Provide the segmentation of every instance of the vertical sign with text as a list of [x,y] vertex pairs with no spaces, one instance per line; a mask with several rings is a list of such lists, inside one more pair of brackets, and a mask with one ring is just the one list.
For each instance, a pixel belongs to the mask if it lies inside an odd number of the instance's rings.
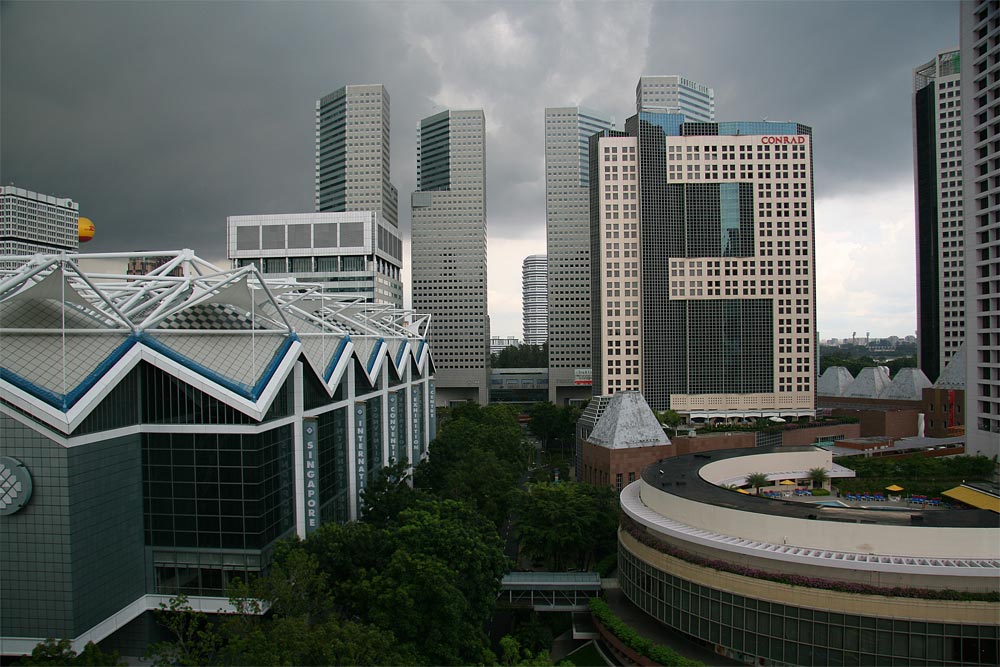
[[366,406],[364,402],[359,402],[355,404],[355,413],[354,417],[356,462],[356,477],[357,487],[356,491],[359,513],[362,505],[362,493],[366,485],[367,469],[367,460],[366,456],[367,442],[367,437],[366,428],[367,424],[366,413]]
[[305,506],[305,532],[307,536],[319,527],[319,516],[318,509],[319,505],[317,452],[318,426],[316,418],[303,418],[303,451]]

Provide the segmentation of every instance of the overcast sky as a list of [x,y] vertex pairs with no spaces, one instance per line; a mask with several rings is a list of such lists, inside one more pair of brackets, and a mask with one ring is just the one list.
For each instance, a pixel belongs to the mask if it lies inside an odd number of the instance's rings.
[[641,74],[681,74],[715,88],[718,120],[794,120],[814,127],[819,332],[822,337],[914,335],[915,297],[911,103],[913,67],[958,44],[958,6],[956,2],[611,2],[408,2],[101,2],[0,2],[0,6],[0,177],[3,183],[74,199],[96,224],[96,238],[84,248],[92,252],[192,248],[204,258],[225,264],[226,215],[305,212],[313,209],[314,100],[348,83],[385,83],[391,98],[392,179],[400,193],[400,226],[409,239],[409,194],[415,186],[415,132],[419,119],[444,108],[484,108],[487,121],[487,154],[490,308],[494,335],[521,335],[520,265],[525,255],[545,252],[543,108],[579,104],[613,113],[620,126],[634,111],[634,88]]

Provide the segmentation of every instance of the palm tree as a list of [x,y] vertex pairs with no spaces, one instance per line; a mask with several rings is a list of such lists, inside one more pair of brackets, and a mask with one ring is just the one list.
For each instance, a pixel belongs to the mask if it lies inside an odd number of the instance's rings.
[[767,474],[760,472],[755,472],[747,475],[746,478],[746,483],[755,488],[758,496],[760,487],[768,485]]
[[808,471],[808,476],[812,483],[812,488],[822,488],[829,479],[829,476],[825,468],[821,467],[813,468]]

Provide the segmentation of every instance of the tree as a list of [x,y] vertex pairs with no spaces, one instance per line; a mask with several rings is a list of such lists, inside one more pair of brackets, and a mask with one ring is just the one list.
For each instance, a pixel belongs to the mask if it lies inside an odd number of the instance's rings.
[[821,467],[813,468],[808,471],[808,476],[812,483],[812,488],[822,488],[825,483],[829,480],[829,476],[825,468]]
[[597,560],[597,554],[602,547],[607,548],[615,539],[618,517],[614,494],[610,487],[597,487],[581,483],[565,482],[557,485],[549,483],[532,484],[519,494],[518,513],[518,529],[522,551],[533,558],[544,560],[548,567],[558,570],[568,567],[580,567]]
[[185,595],[179,595],[171,598],[168,604],[160,603],[159,608],[154,614],[159,624],[173,635],[173,640],[152,644],[147,648],[146,657],[152,659],[154,667],[168,667],[175,666],[190,667],[215,664],[218,653],[222,645],[222,640],[214,625],[210,623],[206,614],[192,610]]
[[404,460],[385,467],[376,473],[362,492],[362,521],[379,525],[384,525],[406,508],[410,507],[416,501],[418,493],[409,483],[413,476]]
[[759,494],[759,489],[764,486],[768,485],[767,474],[760,472],[754,472],[746,475],[746,483],[755,488],[758,496]]
[[530,418],[529,429],[534,435],[543,441],[543,447],[547,450],[550,442],[558,444],[561,450],[567,445],[572,446],[575,441],[575,434],[576,424],[581,414],[579,408],[572,406],[557,406],[550,402],[545,401],[533,404],[529,411]]
[[21,658],[13,664],[27,666],[63,666],[86,667],[118,666],[129,664],[116,652],[106,653],[92,642],[88,642],[81,653],[77,654],[72,648],[71,642],[67,639],[57,639],[50,638],[36,645],[30,656]]
[[661,424],[672,428],[676,437],[677,428],[683,421],[683,417],[677,412],[671,409],[669,409],[656,413],[658,420]]
[[544,368],[548,366],[548,342],[540,346],[535,345],[508,346],[499,353],[491,355],[491,367],[496,368]]

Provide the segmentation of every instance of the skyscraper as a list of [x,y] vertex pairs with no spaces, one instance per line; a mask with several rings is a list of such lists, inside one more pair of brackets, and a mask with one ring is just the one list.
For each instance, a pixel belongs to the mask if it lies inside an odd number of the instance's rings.
[[234,268],[254,264],[268,277],[293,278],[303,282],[320,284],[323,295],[357,299],[401,308],[403,304],[402,269],[402,244],[396,227],[387,223],[375,211],[353,211],[349,212],[229,216],[227,220],[227,238],[228,256]]
[[935,380],[963,342],[965,329],[964,267],[963,246],[962,132],[960,83],[961,55],[956,49],[938,53],[935,58],[914,70],[914,149],[916,208],[918,347],[919,364],[926,376]]
[[390,179],[390,102],[388,93],[382,84],[348,85],[333,92],[316,102],[316,151],[315,202],[316,210],[321,212],[376,211],[384,221],[394,228],[398,226],[398,194]]
[[590,219],[588,144],[590,135],[613,127],[612,117],[581,107],[558,107],[545,109],[546,221],[548,275],[549,400],[560,405],[570,401],[586,402],[591,396]]
[[652,75],[641,77],[636,89],[636,112],[649,111],[664,113],[681,113],[690,121],[711,122],[715,120],[715,112],[714,89],[678,75]]
[[[12,186],[0,186],[0,255],[29,255],[37,253],[57,253],[63,251],[75,252],[79,248],[78,233],[79,205],[68,198],[59,198]],[[14,269],[20,262],[9,260],[0,265],[0,269]]]
[[978,1],[961,3],[961,57],[964,74],[961,87],[962,123],[966,139],[962,148],[965,231],[966,356],[967,360],[966,415],[967,451],[995,456],[1000,452],[1000,144],[1000,128],[997,124],[998,102],[1000,87],[996,65],[1000,52],[997,35],[1000,7],[996,2]]
[[531,255],[524,259],[522,267],[522,288],[523,330],[524,342],[528,345],[543,345],[547,339],[547,259],[545,255]]
[[422,119],[418,128],[418,189],[412,193],[412,254],[413,308],[432,315],[429,337],[433,344],[437,383],[437,401],[440,405],[469,400],[488,403],[490,340],[487,295],[485,168],[485,117],[482,110],[447,110]]
[[328,217],[304,214],[260,216],[236,216],[229,219],[229,256],[236,264],[257,263],[262,271],[324,284],[323,292],[363,298],[368,301],[403,307],[402,244],[398,229],[398,193],[390,178],[390,102],[388,93],[382,84],[347,85],[316,101],[316,146],[315,207],[319,213],[358,213],[353,216]]
[[594,262],[594,391],[605,394],[638,388],[655,410],[669,408],[696,416],[730,416],[805,415],[814,413],[815,341],[813,214],[811,129],[795,123],[741,122],[717,123],[687,122],[682,115],[642,112],[626,121],[626,132],[591,139],[591,177]]

